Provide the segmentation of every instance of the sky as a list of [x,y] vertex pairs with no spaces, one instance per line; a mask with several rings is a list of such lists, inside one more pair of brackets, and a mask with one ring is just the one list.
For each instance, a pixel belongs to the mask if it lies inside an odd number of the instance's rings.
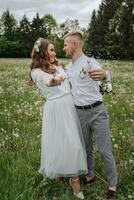
[[33,17],[35,17],[37,12],[38,12],[40,17],[44,16],[46,14],[52,14],[53,16],[59,24],[65,22],[65,20],[70,19],[78,19],[81,27],[87,27],[91,18],[92,13],[93,9],[98,9],[99,5],[101,2],[101,0],[0,0],[0,16],[1,16],[3,12],[9,9],[10,13],[12,13],[17,20],[18,21],[23,18],[24,13],[28,18],[31,21]]

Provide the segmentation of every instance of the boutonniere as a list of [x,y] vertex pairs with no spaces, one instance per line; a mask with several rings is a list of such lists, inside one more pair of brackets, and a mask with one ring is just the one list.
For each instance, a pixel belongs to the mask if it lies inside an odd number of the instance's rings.
[[79,75],[81,79],[82,77],[82,79],[86,77],[86,69],[85,71],[84,67],[80,70]]

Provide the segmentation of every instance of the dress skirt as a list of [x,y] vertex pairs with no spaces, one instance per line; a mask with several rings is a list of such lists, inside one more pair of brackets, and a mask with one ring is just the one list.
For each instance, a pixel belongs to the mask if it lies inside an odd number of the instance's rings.
[[71,94],[67,94],[55,99],[47,100],[44,106],[43,111],[43,117],[41,145],[41,163],[39,171],[44,176],[46,176],[52,179],[55,177],[67,177],[76,176],[84,172],[87,173],[87,159],[85,151],[85,147],[83,138],[80,124],[75,108]]

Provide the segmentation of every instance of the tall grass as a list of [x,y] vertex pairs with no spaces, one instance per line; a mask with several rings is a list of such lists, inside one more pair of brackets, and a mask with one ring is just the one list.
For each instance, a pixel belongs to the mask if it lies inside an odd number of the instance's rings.
[[[0,59],[0,199],[3,200],[69,200],[77,199],[72,194],[71,188],[69,187],[68,180],[64,180],[60,183],[56,183],[46,178],[43,178],[38,172],[40,157],[40,144],[42,112],[42,107],[44,100],[39,94],[39,93],[35,86],[28,86],[28,67],[30,60],[26,59]],[[134,120],[134,62],[124,61],[107,61],[103,60],[102,62],[104,67],[112,72],[113,80],[113,93],[104,96],[104,101],[108,111],[110,119],[111,137],[113,144],[113,149],[117,165],[118,175],[118,194],[116,199],[123,200],[134,199]],[[104,199],[107,185],[101,159],[96,147],[95,145],[95,166],[96,182],[91,186],[87,186],[82,188],[84,192],[86,199],[98,200],[99,199]]]

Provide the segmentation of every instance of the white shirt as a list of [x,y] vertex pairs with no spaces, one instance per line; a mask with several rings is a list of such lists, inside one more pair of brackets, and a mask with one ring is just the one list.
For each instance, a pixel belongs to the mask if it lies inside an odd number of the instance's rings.
[[89,69],[97,68],[101,68],[101,66],[98,62],[98,61],[93,58],[90,58],[86,56],[83,53],[83,55],[73,62],[70,63],[67,67],[67,72],[71,86],[71,92],[73,96],[75,105],[82,106],[88,105],[96,102],[97,101],[102,101],[102,96],[100,92],[98,81],[95,81],[91,78],[90,77],[88,73]]

